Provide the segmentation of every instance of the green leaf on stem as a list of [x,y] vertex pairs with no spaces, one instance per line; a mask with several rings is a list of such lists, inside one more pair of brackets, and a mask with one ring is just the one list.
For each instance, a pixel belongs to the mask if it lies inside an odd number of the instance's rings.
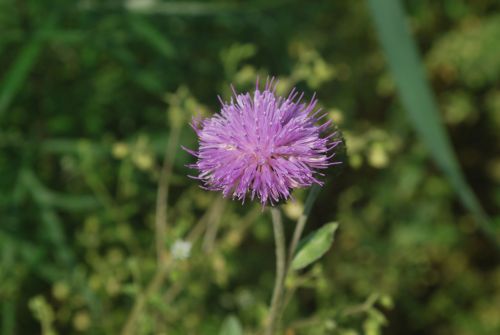
[[309,265],[317,260],[321,257],[328,251],[332,244],[334,239],[334,235],[338,227],[338,223],[331,222],[325,225],[304,238],[299,244],[295,255],[291,265],[293,270],[299,270]]

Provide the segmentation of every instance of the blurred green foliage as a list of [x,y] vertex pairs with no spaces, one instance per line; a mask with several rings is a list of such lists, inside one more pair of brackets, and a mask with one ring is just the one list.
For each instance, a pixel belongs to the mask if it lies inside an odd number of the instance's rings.
[[[274,267],[271,218],[257,205],[223,201],[218,194],[204,191],[185,175],[193,173],[184,166],[193,160],[177,143],[194,148],[195,136],[187,124],[194,115],[210,115],[218,110],[217,94],[228,100],[232,82],[238,90],[253,88],[257,76],[277,75],[281,94],[296,86],[310,95],[316,91],[325,112],[344,130],[349,154],[340,177],[332,172],[315,205],[306,232],[332,221],[340,222],[333,247],[320,261],[292,275],[286,283],[291,293],[283,320],[284,332],[288,334],[433,334],[476,335],[500,333],[500,257],[491,242],[478,232],[473,217],[461,207],[458,197],[433,161],[403,110],[376,36],[368,4],[356,1],[226,1],[174,2],[154,0],[96,1],[1,0],[0,5],[0,334],[117,334],[135,316],[134,334],[256,334],[263,327],[272,290]],[[493,0],[405,1],[410,26],[420,50],[453,146],[465,176],[497,228],[500,222],[500,4]],[[166,169],[169,187],[166,233],[158,237],[156,200],[159,180]],[[284,205],[287,235],[291,237],[294,221],[302,211],[306,192],[298,191],[295,200]],[[166,267],[158,266],[156,238],[164,248]],[[172,248],[178,241],[190,241],[192,250]]]

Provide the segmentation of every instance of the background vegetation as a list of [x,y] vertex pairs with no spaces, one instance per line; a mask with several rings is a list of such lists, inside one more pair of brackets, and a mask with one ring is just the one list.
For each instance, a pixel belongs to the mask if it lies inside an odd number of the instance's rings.
[[[156,0],[76,1],[0,0],[0,334],[117,334],[132,323],[132,334],[242,334],[256,334],[264,323],[274,278],[273,238],[269,215],[257,205],[223,201],[219,194],[200,190],[184,165],[193,159],[178,146],[196,147],[195,138],[187,123],[194,114],[210,115],[218,110],[217,93],[227,100],[232,82],[240,91],[252,87],[257,77],[279,76],[281,93],[295,85],[309,95],[316,91],[324,110],[344,131],[349,155],[341,174],[331,174],[314,207],[306,232],[332,221],[340,222],[333,248],[319,262],[295,274],[286,284],[294,291],[283,320],[285,334],[383,334],[476,335],[500,333],[500,274],[498,250],[500,214],[500,4],[494,0],[405,1],[404,5],[411,35],[398,28],[397,8],[377,1],[229,1],[172,2]],[[292,233],[294,221],[302,211],[305,192],[296,192],[297,201],[284,205],[287,235]],[[419,79],[416,64],[424,67],[438,107]],[[443,120],[455,154],[446,151],[447,138],[442,136],[439,120]],[[190,257],[179,244],[183,240],[193,243]],[[412,35],[423,57],[412,54]],[[389,32],[402,33],[403,40],[395,43]],[[461,181],[456,164],[463,170],[469,186]],[[161,224],[163,212],[167,218],[166,227]]]

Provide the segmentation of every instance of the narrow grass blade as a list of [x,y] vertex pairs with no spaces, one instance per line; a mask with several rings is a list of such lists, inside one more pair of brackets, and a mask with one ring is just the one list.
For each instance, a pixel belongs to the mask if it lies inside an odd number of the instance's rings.
[[171,41],[167,39],[165,35],[160,31],[151,23],[143,17],[139,16],[132,16],[129,21],[131,25],[132,30],[146,42],[163,56],[168,59],[175,58],[176,50],[174,46]]
[[45,187],[32,171],[24,170],[21,175],[26,190],[30,190],[38,204],[56,209],[63,209],[69,211],[86,211],[97,208],[99,207],[99,203],[95,197],[91,195],[74,195],[55,192]]
[[423,66],[417,48],[406,21],[404,9],[400,0],[367,0],[375,23],[377,33],[387,60],[388,64],[397,86],[402,103],[415,129],[423,142],[427,147],[436,163],[442,170],[458,194],[464,206],[476,217],[479,227],[485,234],[494,239],[495,231],[490,225],[488,218],[473,192],[464,177],[456,158],[446,131],[441,122],[436,101],[425,77]]
[[29,73],[35,64],[42,47],[48,31],[52,28],[55,23],[55,17],[53,16],[48,18],[43,27],[24,45],[14,63],[6,73],[0,86],[0,119],[5,112],[9,107],[13,99],[20,89],[28,76]]
[[8,71],[4,79],[0,89],[0,117],[5,113],[16,93],[19,91],[29,72],[33,67],[41,49],[42,43],[41,39],[37,36],[36,36],[24,46],[14,64]]

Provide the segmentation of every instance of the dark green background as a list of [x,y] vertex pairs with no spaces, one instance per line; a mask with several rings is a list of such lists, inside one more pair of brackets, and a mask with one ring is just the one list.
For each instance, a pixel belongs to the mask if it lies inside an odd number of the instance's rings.
[[[154,219],[157,183],[164,150],[172,142],[169,161],[173,163],[168,214],[169,229],[164,239],[166,249],[183,236],[215,202],[221,195],[200,190],[184,165],[194,160],[175,144],[196,148],[195,135],[187,124],[194,114],[210,115],[218,110],[217,94],[228,100],[232,82],[239,91],[253,87],[257,77],[278,76],[283,92],[295,85],[309,97],[316,91],[322,107],[345,133],[349,159],[328,177],[305,230],[310,231],[332,220],[341,224],[331,251],[317,264],[303,273],[304,283],[291,301],[283,320],[289,334],[432,334],[475,335],[500,333],[500,259],[497,246],[500,205],[500,4],[493,0],[402,1],[411,35],[390,44],[391,33],[398,33],[397,18],[388,9],[394,1],[133,1],[74,1],[0,0],[0,334],[8,334],[72,334],[119,334],[133,304],[156,270]],[[222,222],[213,247],[208,252],[197,242],[190,258],[173,270],[140,317],[138,334],[218,334],[226,315],[235,314],[248,334],[256,334],[264,319],[273,284],[274,268],[272,232],[268,212],[261,212],[259,205],[229,202],[217,210]],[[467,198],[469,186],[490,218],[478,220],[478,206],[467,211],[459,199]],[[306,194],[297,191],[297,202],[286,207],[287,235],[292,233],[295,214]],[[443,152],[433,136],[443,127],[449,135],[452,152]],[[453,170],[442,169],[448,158],[463,170],[468,186],[456,181]],[[406,58],[405,47],[414,43],[421,54],[417,68]],[[437,109],[418,92],[411,91],[420,85],[434,93]],[[165,292],[175,285],[180,288],[173,301],[165,302]],[[427,81],[418,81],[418,67],[425,68]],[[416,96],[401,103],[398,93]],[[170,135],[180,127],[180,138]]]

